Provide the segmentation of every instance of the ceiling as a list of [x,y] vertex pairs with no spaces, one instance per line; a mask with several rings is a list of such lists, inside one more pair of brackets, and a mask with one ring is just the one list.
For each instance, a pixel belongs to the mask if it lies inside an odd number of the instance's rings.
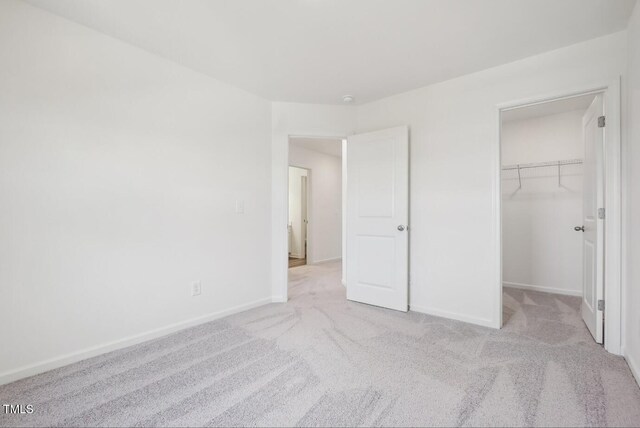
[[289,140],[290,144],[306,149],[334,156],[341,157],[342,155],[342,139],[313,138],[296,137],[291,137]]
[[271,100],[316,103],[339,104],[344,94],[354,94],[357,103],[362,103],[605,35],[625,28],[635,0],[279,0],[26,0],[32,4],[224,81]]
[[596,95],[592,94],[590,95],[585,95],[568,98],[555,101],[537,104],[525,107],[508,110],[502,113],[502,118],[503,122],[509,122],[519,120],[524,120],[539,117],[579,110],[586,111]]

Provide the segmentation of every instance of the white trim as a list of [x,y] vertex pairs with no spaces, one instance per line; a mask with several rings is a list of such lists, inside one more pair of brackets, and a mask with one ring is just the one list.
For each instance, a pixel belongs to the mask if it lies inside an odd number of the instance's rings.
[[502,275],[502,199],[501,168],[502,164],[501,151],[501,139],[502,119],[501,117],[502,107],[498,106],[496,113],[496,135],[493,145],[493,150],[494,154],[492,167],[494,172],[494,178],[492,198],[492,214],[494,221],[492,225],[492,232],[495,238],[493,241],[493,248],[494,256],[497,261],[494,274],[498,285],[496,288],[493,300],[495,306],[493,307],[494,321],[491,326],[496,329],[501,329],[503,324],[503,295],[502,284],[503,280]]
[[317,134],[309,133],[303,133],[299,134],[294,133],[288,134],[287,139],[288,144],[291,139],[307,139],[336,140],[342,140],[346,138],[346,136],[342,135]]
[[502,272],[501,193],[501,155],[500,144],[501,113],[507,110],[589,94],[604,93],[605,105],[605,113],[607,117],[607,125],[605,129],[606,146],[605,163],[605,205],[606,209],[605,232],[605,298],[607,310],[605,312],[605,349],[609,352],[620,355],[622,349],[623,309],[621,297],[622,293],[622,261],[621,257],[623,232],[622,217],[622,193],[623,188],[621,162],[621,95],[620,76],[611,81],[598,83],[580,88],[498,104],[496,108],[497,132],[496,142],[493,147],[494,171],[493,199],[494,211],[494,240],[496,244],[495,253],[498,258],[496,277],[497,283],[494,301],[498,303],[494,308],[494,316],[498,323],[497,328],[502,327]]
[[234,314],[271,303],[274,300],[271,297],[258,300],[252,302],[187,320],[171,324],[167,326],[88,348],[9,371],[0,374],[0,385],[6,384],[17,380],[35,375],[71,364],[83,360],[158,338],[181,330],[228,316]]
[[271,301],[271,302],[276,303],[286,303],[287,301],[287,299],[281,296],[272,296]]
[[621,94],[620,77],[609,84],[604,96],[604,104],[606,120],[605,133],[605,197],[606,217],[604,221],[605,225],[604,276],[604,299],[606,303],[604,333],[605,341],[604,345],[606,350],[612,353],[621,355],[622,349],[622,325],[623,321],[622,312],[622,263],[621,259],[622,253],[622,182],[621,159]]
[[341,179],[341,249],[343,260],[341,272],[341,283],[346,289],[346,260],[347,248],[346,241],[347,219],[346,213],[347,199],[347,139],[343,137],[341,147],[342,152]]
[[426,314],[443,318],[456,320],[485,327],[493,328],[494,324],[493,320],[486,319],[482,318],[471,317],[466,315],[434,308],[412,305],[410,305],[409,310],[415,312]]
[[539,104],[567,99],[585,95],[601,93],[607,90],[612,83],[613,82],[601,82],[579,88],[574,88],[564,91],[553,92],[545,94],[497,104],[497,109],[501,111],[505,111],[518,108],[527,107]]
[[574,296],[582,296],[582,290],[569,290],[552,287],[520,283],[513,282],[503,281],[503,287],[513,288],[517,289],[526,290],[556,294]]
[[639,386],[640,384],[640,366],[633,358],[632,356],[625,351],[624,353],[624,357],[635,379]]

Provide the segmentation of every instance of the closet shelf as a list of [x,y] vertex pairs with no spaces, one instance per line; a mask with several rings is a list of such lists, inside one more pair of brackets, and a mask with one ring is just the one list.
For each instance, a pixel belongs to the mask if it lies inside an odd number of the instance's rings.
[[538,168],[557,167],[558,186],[561,186],[561,167],[567,165],[576,165],[584,163],[582,159],[568,159],[566,160],[562,160],[542,162],[510,165],[506,165],[502,167],[502,171],[517,170],[519,186],[518,189],[522,189],[522,183],[521,170],[524,169]]
[[512,170],[534,168],[549,167],[558,166],[580,164],[584,163],[582,159],[569,159],[567,160],[549,161],[545,162],[529,163],[522,164],[506,165],[502,167],[502,171]]

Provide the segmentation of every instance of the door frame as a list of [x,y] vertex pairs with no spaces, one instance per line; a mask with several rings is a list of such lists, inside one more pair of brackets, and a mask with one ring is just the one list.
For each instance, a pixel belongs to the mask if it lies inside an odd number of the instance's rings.
[[604,98],[604,109],[606,118],[605,137],[605,157],[604,161],[605,173],[605,203],[606,213],[604,237],[604,294],[605,306],[604,347],[610,353],[622,355],[623,345],[623,297],[624,290],[622,286],[623,252],[622,194],[626,187],[626,170],[621,167],[621,91],[620,76],[614,80],[544,95],[503,103],[496,105],[497,136],[494,148],[494,181],[493,198],[495,229],[497,268],[496,277],[498,281],[495,288],[496,292],[494,299],[496,303],[494,319],[499,320],[495,328],[502,328],[502,250],[501,135],[502,112],[534,105],[591,94],[603,93]]
[[[284,212],[288,213],[289,200],[288,191],[288,171],[290,166],[307,169],[310,176],[311,172],[310,168],[294,165],[290,165],[289,151],[290,145],[290,139],[295,138],[320,139],[329,139],[342,140],[342,152],[343,156],[341,160],[343,176],[342,182],[343,200],[344,202],[344,193],[346,181],[344,175],[346,170],[345,145],[346,135],[335,135],[304,133],[301,134],[295,133],[286,135],[287,140],[286,161],[282,167],[284,174],[287,178],[286,185],[286,196],[284,199]],[[275,302],[287,302],[289,289],[289,276],[288,257],[284,254],[276,254],[275,256],[282,259],[278,264],[278,268],[282,269],[284,281],[277,286],[280,290],[279,298],[271,298]],[[284,222],[282,225],[283,237],[283,242],[287,242],[286,235],[288,232],[288,214],[283,217]],[[307,186],[308,210],[307,215],[309,219],[310,214],[309,205],[310,205],[311,179],[308,178]],[[345,211],[343,206],[342,211],[342,223],[344,228],[345,220]],[[344,244],[345,236],[345,229],[342,232],[342,241]],[[307,239],[309,239],[309,227],[307,230]],[[307,254],[307,264],[309,264],[308,252]],[[343,276],[344,274],[344,262],[343,264]],[[342,257],[346,255],[343,252]]]
[[[307,171],[306,180],[306,212],[307,222],[305,236],[307,243],[310,241],[308,224],[311,216],[311,203],[310,192],[312,177],[311,179],[312,170],[306,167],[295,165],[289,165],[289,167],[292,167],[305,170]],[[310,257],[309,256],[309,245],[308,245],[304,252],[306,264],[309,264]],[[287,191],[287,206],[289,202]],[[288,220],[287,225],[288,227]]]

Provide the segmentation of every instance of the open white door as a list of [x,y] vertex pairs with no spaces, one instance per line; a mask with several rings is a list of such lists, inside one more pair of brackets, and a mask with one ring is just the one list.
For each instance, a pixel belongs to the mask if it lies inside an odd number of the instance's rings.
[[347,140],[346,256],[346,277],[347,299],[401,311],[408,311],[408,131],[407,127],[398,127],[370,133],[350,136]]
[[585,152],[583,168],[584,173],[583,202],[583,225],[574,228],[583,233],[583,298],[581,308],[582,317],[589,330],[597,343],[603,343],[603,312],[599,307],[599,302],[603,301],[604,287],[603,281],[604,277],[604,150],[603,96],[599,94],[594,100],[583,118],[583,134],[585,146]]

